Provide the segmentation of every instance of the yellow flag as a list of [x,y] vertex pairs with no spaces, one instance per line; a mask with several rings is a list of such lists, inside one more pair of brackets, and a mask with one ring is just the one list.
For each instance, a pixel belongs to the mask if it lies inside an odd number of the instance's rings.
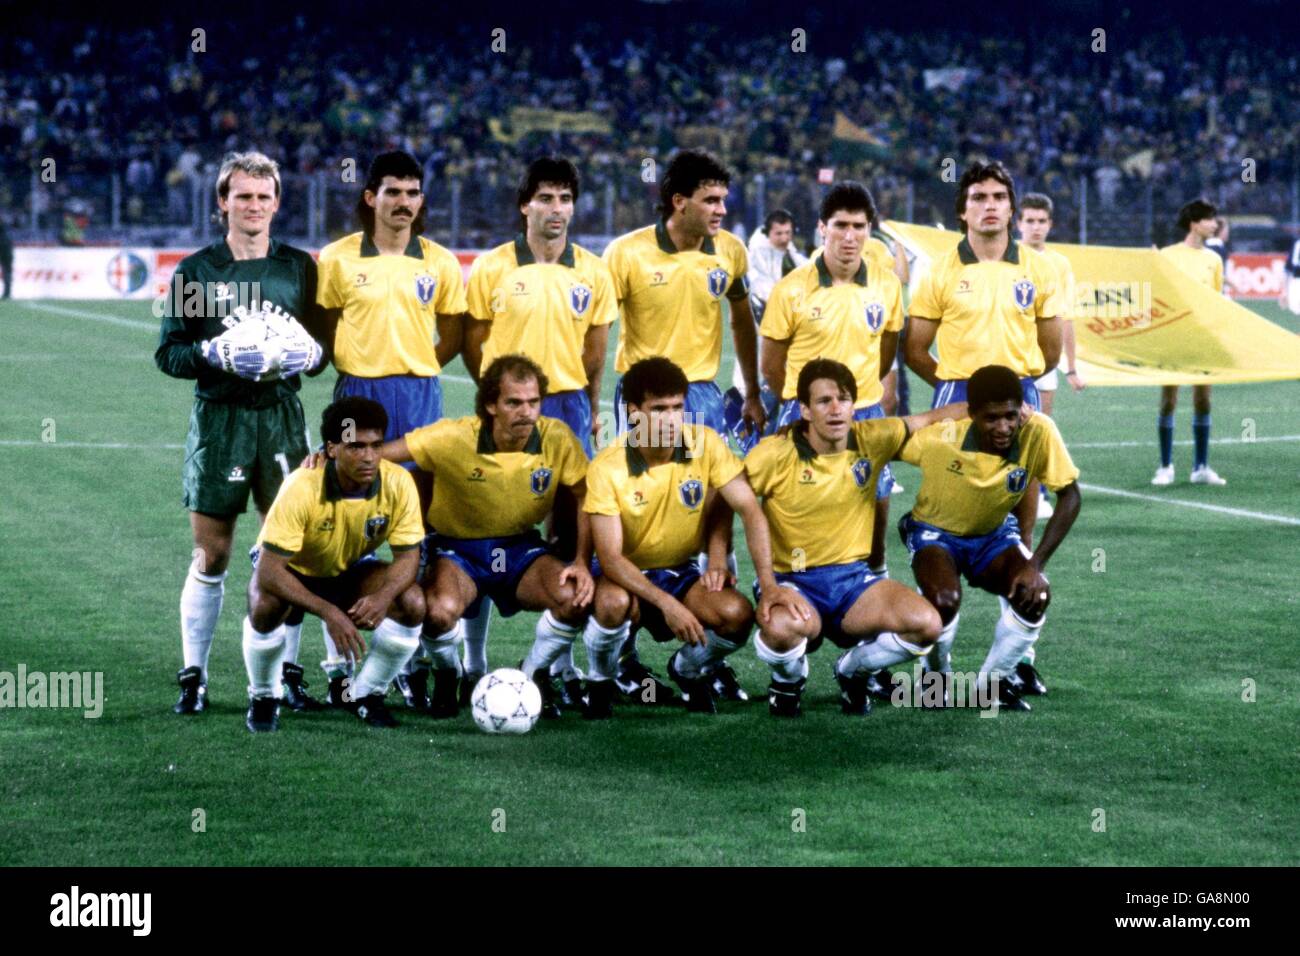
[[[1063,253],[1072,265],[1075,278],[1074,321],[1080,369],[1090,385],[1215,384],[1300,379],[1300,337],[1195,281],[1155,250],[1051,243],[1048,247]],[[887,220],[883,229],[926,263],[957,245],[961,233]]]

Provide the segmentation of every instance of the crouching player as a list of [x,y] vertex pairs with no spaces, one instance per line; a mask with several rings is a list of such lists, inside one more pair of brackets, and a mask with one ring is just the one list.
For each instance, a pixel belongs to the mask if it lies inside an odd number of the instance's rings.
[[[554,719],[560,712],[548,673],[551,664],[569,651],[584,623],[595,586],[588,568],[591,552],[589,522],[578,516],[576,529],[557,528],[561,539],[576,540],[576,557],[570,564],[560,559],[536,528],[553,510],[558,493],[571,496],[572,506],[561,511],[580,516],[588,462],[579,439],[563,421],[540,415],[549,382],[537,364],[522,354],[497,357],[483,372],[476,397],[476,415],[444,420],[415,430],[383,447],[384,458],[396,462],[411,461],[433,475],[433,493],[426,519],[435,532],[429,537],[428,566],[423,582],[427,611],[421,642],[424,653],[416,659],[408,681],[416,706],[439,718],[454,717],[460,708],[457,691],[465,618],[476,616],[483,598],[488,596],[505,617],[522,610],[542,612],[535,629],[535,642],[521,668],[538,683],[543,695],[543,716]],[[430,664],[435,682],[431,701],[426,697]]]
[[763,626],[779,607],[802,622],[812,611],[797,592],[777,587],[772,572],[768,526],[742,468],[716,432],[706,426],[683,424],[689,382],[681,369],[665,357],[653,357],[633,363],[622,379],[622,396],[627,405],[630,429],[594,458],[588,470],[585,509],[590,518],[601,574],[596,583],[594,610],[583,634],[588,653],[587,718],[610,718],[619,653],[634,621],[660,642],[677,638],[685,643],[668,661],[669,676],[677,683],[689,710],[714,714],[713,685],[715,668],[746,641],[756,614],[747,599],[728,583],[725,526],[716,525],[708,540],[708,570],[701,570],[696,557],[705,546],[705,515],[714,492],[741,518],[762,591],[756,616]]
[[[373,630],[371,647],[344,701],[365,723],[383,728],[396,725],[383,702],[389,685],[418,644],[425,599],[415,582],[423,534],[417,490],[409,472],[380,458],[388,417],[381,404],[353,396],[330,404],[323,413],[321,428],[328,460],[322,468],[300,468],[284,480],[260,532],[243,628],[243,652],[249,678],[250,705],[246,723],[252,733],[278,729],[279,687],[286,626],[300,626],[307,611],[321,618],[340,652],[355,660],[366,650],[359,629]],[[387,540],[395,558],[391,564],[376,559],[373,552]]]
[[818,358],[804,364],[796,385],[801,418],[788,432],[765,438],[745,460],[745,469],[771,530],[775,577],[781,588],[800,592],[813,607],[813,615],[802,620],[782,608],[775,609],[755,639],[755,654],[772,669],[768,709],[773,716],[796,717],[802,714],[801,699],[808,673],[807,653],[816,649],[824,637],[845,650],[834,667],[844,714],[870,714],[869,675],[926,654],[942,630],[939,614],[922,596],[898,582],[871,571],[868,559],[872,550],[877,480],[887,463],[895,458],[913,431],[942,420],[965,416],[965,404],[950,405],[918,416],[855,421],[857,382],[852,370],[840,362]]
[[[1016,372],[997,365],[980,368],[968,381],[968,421],[933,424],[916,432],[903,448],[900,458],[921,468],[922,480],[914,509],[902,518],[898,528],[912,556],[912,569],[921,592],[938,611],[944,626],[927,662],[929,670],[947,673],[962,600],[961,579],[998,596],[1003,611],[996,625],[993,644],[980,670],[981,682],[997,677],[999,703],[1009,709],[1030,710],[1022,695],[1046,692],[1033,665],[1022,660],[1041,632],[1051,594],[1043,569],[1077,518],[1081,500],[1075,466],[1051,418],[1035,412],[1022,422],[1022,387]],[[1022,543],[1014,510],[1034,478],[1058,495],[1056,508],[1032,554]]]

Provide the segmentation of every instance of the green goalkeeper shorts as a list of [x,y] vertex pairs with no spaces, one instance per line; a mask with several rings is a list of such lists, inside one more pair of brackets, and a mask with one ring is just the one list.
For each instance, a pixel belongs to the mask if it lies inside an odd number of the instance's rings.
[[273,502],[283,480],[296,468],[308,452],[308,439],[302,406],[296,396],[263,409],[195,399],[190,419],[183,470],[183,503],[191,511],[222,517],[245,513],[251,492],[258,510],[265,513]]

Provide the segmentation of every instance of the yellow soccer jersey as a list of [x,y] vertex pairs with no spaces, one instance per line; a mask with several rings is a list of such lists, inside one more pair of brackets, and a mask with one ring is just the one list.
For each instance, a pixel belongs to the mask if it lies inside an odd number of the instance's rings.
[[1073,321],[1076,307],[1076,282],[1071,263],[1065,255],[1055,250],[1045,248],[1042,254],[1055,270],[1058,305],[1058,318]]
[[603,258],[607,262],[621,313],[615,369],[622,374],[635,362],[655,356],[665,356],[682,368],[690,382],[715,380],[721,359],[723,320],[721,299],[724,295],[733,302],[748,297],[746,246],[726,230],[705,240],[700,250],[677,251],[662,222],[616,238],[606,249]]
[[1223,284],[1223,260],[1209,248],[1195,248],[1183,242],[1161,248],[1160,252],[1172,261],[1182,270],[1199,282],[1212,288],[1217,292],[1222,292]]
[[773,566],[777,572],[789,572],[865,560],[871,549],[876,501],[875,492],[880,470],[895,457],[907,438],[907,425],[899,418],[888,418],[855,422],[849,434],[847,451],[821,456],[806,442],[806,422],[795,426],[786,435],[765,437],[746,457],[744,465],[754,492],[759,496],[771,530]]
[[557,264],[537,264],[523,234],[475,259],[469,278],[467,296],[470,316],[493,324],[483,349],[483,369],[501,355],[523,353],[539,364],[548,378],[550,393],[584,389],[588,383],[582,360],[584,340],[589,327],[611,324],[617,318],[617,305],[607,267],[599,257],[571,243],[566,246]]
[[938,356],[937,377],[942,380],[966,380],[981,367],[992,364],[1008,366],[1021,378],[1040,376],[1044,371],[1044,358],[1037,341],[1037,322],[1057,317],[1061,311],[1054,271],[1044,257],[1012,239],[1001,261],[979,263],[965,237],[955,249],[937,258],[920,282],[910,302],[909,315],[940,322],[936,337]]
[[629,446],[627,433],[595,456],[588,469],[584,510],[591,514],[621,517],[624,555],[642,570],[679,566],[700,552],[704,545],[704,504],[709,491],[725,485],[743,471],[743,466],[714,431],[705,426],[684,425],[682,445],[667,464],[649,467],[637,448]]
[[320,468],[300,468],[285,479],[270,509],[258,537],[258,546],[289,558],[289,567],[306,576],[332,578],[387,541],[394,553],[418,547],[424,536],[417,489],[411,475],[399,466],[383,460],[371,486],[361,496],[346,496],[339,484],[333,460]]
[[978,435],[970,419],[932,424],[915,432],[903,447],[900,458],[921,468],[922,482],[912,512],[913,518],[957,535],[976,536],[995,531],[1019,501],[1032,477],[1054,492],[1074,482],[1080,476],[1052,419],[1036,412],[1022,427],[1005,457],[978,451]]
[[433,474],[433,492],[427,517],[429,525],[441,534],[466,539],[512,536],[530,531],[551,512],[557,485],[576,486],[586,478],[587,459],[580,443],[563,421],[541,416],[522,452],[498,452],[490,429],[475,415],[454,419],[445,419],[406,434],[406,445],[418,467]]
[[774,286],[760,325],[761,336],[789,343],[782,400],[796,398],[799,373],[807,362],[820,357],[842,362],[853,372],[857,385],[857,409],[877,404],[884,395],[880,375],[880,340],[883,332],[899,332],[903,326],[901,283],[893,273],[863,259],[853,283],[832,285],[832,278],[821,256],[791,272]]
[[342,309],[335,340],[334,363],[338,372],[369,378],[397,375],[435,376],[441,371],[435,352],[437,314],[459,315],[467,310],[460,266],[452,252],[427,239],[413,236],[403,255],[381,255],[371,239],[360,231],[330,244],[320,251],[317,304],[326,309]]

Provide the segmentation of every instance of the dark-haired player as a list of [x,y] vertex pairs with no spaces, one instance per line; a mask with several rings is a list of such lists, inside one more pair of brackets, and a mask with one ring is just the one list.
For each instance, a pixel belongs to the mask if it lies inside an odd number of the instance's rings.
[[[1041,632],[1051,594],[1043,569],[1075,521],[1080,505],[1078,473],[1052,419],[1035,412],[1022,422],[1023,382],[1021,375],[1003,366],[987,366],[973,372],[967,388],[969,420],[933,424],[912,434],[899,458],[921,468],[921,485],[913,509],[900,520],[899,530],[912,556],[913,574],[922,593],[938,611],[945,626],[929,656],[929,670],[947,673],[962,600],[961,579],[998,596],[1002,607],[991,648],[980,670],[982,680],[997,676],[1002,707],[1029,710],[1021,695],[1045,692],[1035,668],[1024,659]],[[1057,506],[1032,554],[1022,543],[1016,515],[1011,514],[1036,479],[1058,494]]]
[[659,357],[637,361],[622,379],[630,428],[593,460],[588,471],[585,510],[589,515],[600,568],[593,609],[584,635],[588,656],[588,718],[611,717],[617,657],[634,621],[660,642],[675,639],[685,642],[669,660],[668,673],[679,686],[690,710],[713,714],[714,674],[719,664],[746,641],[756,613],[744,596],[728,584],[725,533],[709,534],[707,570],[699,566],[698,555],[705,546],[705,514],[715,492],[741,517],[761,591],[756,618],[764,626],[778,606],[804,621],[812,614],[807,602],[793,590],[779,587],[773,577],[768,526],[739,463],[713,428],[684,422],[688,379],[681,369],[668,359]]
[[[1178,214],[1177,227],[1184,235],[1182,241],[1163,248],[1159,251],[1194,280],[1221,293],[1223,289],[1223,260],[1205,245],[1207,239],[1213,236],[1217,230],[1216,207],[1202,199],[1196,199],[1184,205]],[[1227,483],[1208,464],[1209,438],[1211,430],[1211,385],[1192,385],[1194,410],[1193,421],[1194,461],[1189,480],[1193,483],[1221,486]],[[1177,404],[1178,385],[1161,386],[1158,426],[1160,466],[1152,480],[1152,485],[1165,486],[1173,483],[1176,474],[1172,461],[1175,408]]]
[[825,637],[844,650],[835,667],[845,714],[869,714],[868,675],[925,654],[940,634],[941,620],[932,605],[910,588],[873,572],[868,561],[876,521],[878,475],[903,447],[911,432],[943,419],[965,415],[965,405],[957,404],[905,419],[856,420],[858,377],[848,366],[830,359],[814,358],[801,366],[796,391],[802,418],[786,433],[765,438],[746,458],[744,467],[771,529],[773,565],[779,585],[801,592],[815,610],[811,618],[801,619],[782,608],[775,609],[754,640],[756,655],[772,669],[768,708],[774,716],[799,716],[808,671],[807,656]]
[[[377,402],[349,396],[328,406],[320,426],[328,460],[322,468],[300,468],[286,479],[268,513],[259,536],[244,625],[243,648],[249,679],[250,705],[246,721],[250,732],[276,731],[278,724],[278,683],[287,626],[300,626],[305,612],[321,618],[341,653],[354,660],[366,649],[358,630],[374,630],[370,648],[345,700],[364,722],[381,728],[396,725],[383,703],[388,687],[418,645],[425,604],[416,580],[423,529],[416,486],[408,472],[380,457],[388,416]],[[391,564],[376,559],[373,553],[387,541],[395,557]]]

